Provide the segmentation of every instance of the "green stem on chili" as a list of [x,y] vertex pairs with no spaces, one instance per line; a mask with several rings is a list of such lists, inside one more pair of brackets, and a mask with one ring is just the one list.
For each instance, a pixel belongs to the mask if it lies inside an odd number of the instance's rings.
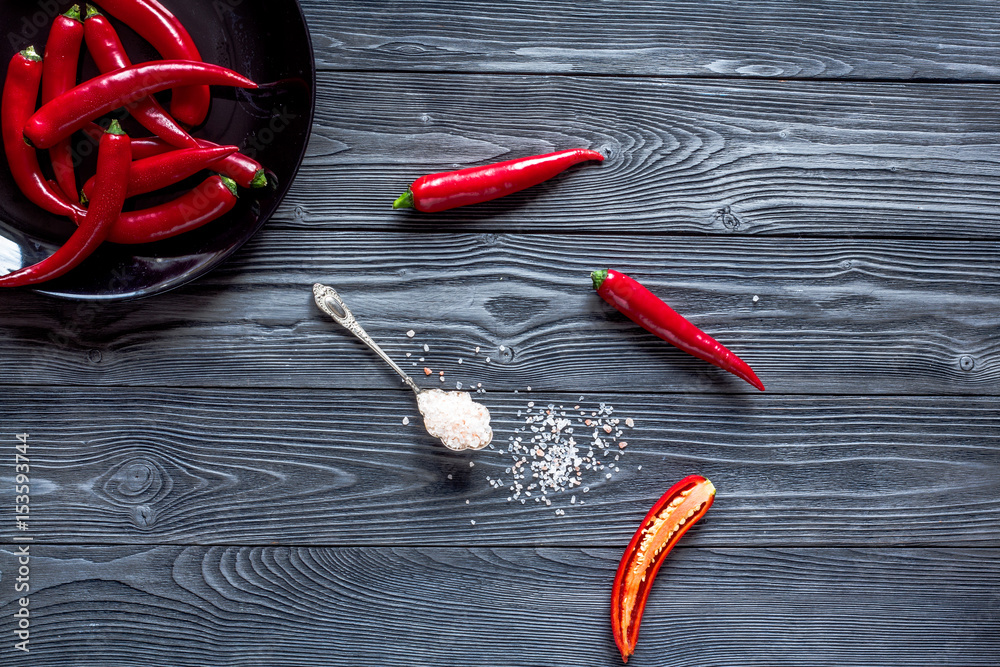
[[751,384],[761,391],[766,389],[749,365],[703,331],[676,312],[637,281],[624,274],[611,270],[602,270],[591,273],[594,288],[603,299],[639,325],[682,350],[729,372]]

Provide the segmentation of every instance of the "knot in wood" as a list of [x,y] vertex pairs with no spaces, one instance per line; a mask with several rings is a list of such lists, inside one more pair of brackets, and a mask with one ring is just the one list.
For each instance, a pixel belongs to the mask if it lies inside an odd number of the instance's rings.
[[117,504],[126,505],[144,505],[153,501],[160,495],[163,490],[167,476],[163,468],[151,459],[143,457],[126,460],[107,475],[102,489],[108,500]]

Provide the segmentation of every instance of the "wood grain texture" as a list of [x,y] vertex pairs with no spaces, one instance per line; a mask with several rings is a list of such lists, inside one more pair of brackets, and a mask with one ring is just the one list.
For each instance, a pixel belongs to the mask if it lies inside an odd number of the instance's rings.
[[[677,81],[610,77],[551,77],[369,73],[325,73],[320,78],[317,116],[303,172],[276,220],[285,225],[425,232],[446,229],[457,231],[645,233],[854,237],[989,238],[1000,237],[1000,143],[994,86],[818,82]],[[438,214],[393,211],[390,204],[420,175],[574,147],[597,148],[609,157],[604,163],[585,163],[544,184],[495,201]]]
[[[578,392],[600,389],[681,393],[758,393],[749,385],[678,350],[633,324],[597,297],[590,286],[589,271],[610,265],[637,277],[679,311],[750,363],[771,392],[830,394],[1000,394],[1000,269],[997,242],[889,241],[627,237],[544,235],[398,234],[270,229],[259,235],[235,262],[188,288],[147,301],[107,306],[56,302],[29,294],[2,294],[6,325],[0,331],[0,353],[7,362],[4,381],[10,384],[49,385],[246,386],[340,388],[398,388],[393,372],[316,308],[309,288],[315,280],[337,286],[359,319],[390,354],[416,373],[426,365],[453,381],[482,382],[490,390],[539,389]],[[403,334],[411,327],[420,333],[411,340]]]
[[[619,549],[402,548],[346,549],[261,547],[239,548],[156,547],[142,548],[33,546],[31,666],[62,666],[70,653],[76,666],[129,664],[172,665],[491,665],[495,666],[616,664],[618,660],[607,619],[610,589]],[[692,549],[676,548],[660,572],[647,607],[633,664],[762,665],[936,665],[989,666],[1000,656],[1000,553],[996,550],[900,549]],[[8,585],[0,593],[5,628],[10,626],[14,605]],[[0,565],[6,570],[16,562],[11,549],[0,551]],[[3,664],[19,664],[9,651]]]
[[412,3],[330,2],[306,0],[303,4],[313,35],[319,67],[354,70],[568,73],[766,78],[839,78],[989,80],[1000,78],[1000,13],[995,2],[979,0],[943,4],[927,0],[903,3],[889,1],[804,3],[779,0],[751,3],[683,0],[668,2],[615,0],[592,3],[528,0],[490,4],[469,0]]
[[[30,433],[33,487],[31,528],[39,543],[395,545],[495,545],[612,546],[626,543],[647,509],[672,483],[693,472],[709,477],[720,491],[710,513],[684,541],[691,546],[1000,545],[1000,419],[994,398],[783,398],[777,397],[620,395],[592,392],[583,396],[533,393],[476,395],[492,411],[495,445],[479,453],[454,454],[422,433],[412,396],[407,390],[367,393],[288,390],[263,394],[251,390],[7,389],[0,416],[13,449],[14,433]],[[606,402],[620,419],[634,418],[635,428],[622,428],[628,447],[599,457],[619,470],[583,470],[581,487],[550,495],[551,505],[525,496],[526,503],[511,502],[508,439],[532,435],[519,432],[530,400],[539,409],[551,403],[577,420],[576,404],[586,413]],[[592,430],[577,424],[575,438],[589,444]],[[3,483],[0,495],[12,504],[13,484]],[[12,521],[0,534],[8,542],[16,535]],[[495,489],[488,479],[504,481]]]

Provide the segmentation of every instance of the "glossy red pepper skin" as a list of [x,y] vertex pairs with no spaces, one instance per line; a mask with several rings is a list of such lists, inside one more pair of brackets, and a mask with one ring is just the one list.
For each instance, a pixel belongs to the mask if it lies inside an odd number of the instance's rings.
[[52,255],[42,261],[0,277],[0,287],[14,287],[38,284],[64,275],[80,264],[85,259],[106,239],[119,218],[124,204],[131,161],[130,139],[114,121],[111,129],[102,138],[98,151],[97,168],[98,184],[91,202],[77,229],[66,243]]
[[[126,68],[132,65],[116,31],[109,21],[94,8],[88,4],[84,30],[88,49],[101,73],[108,73]],[[144,97],[133,101],[127,108],[130,114],[145,128],[173,146],[180,148],[197,148],[198,144],[166,111],[153,97]]]
[[613,585],[611,608],[612,633],[625,663],[635,649],[644,608],[656,575],[669,553],[683,535],[706,513],[713,503],[716,491],[714,485],[703,477],[692,474],[674,485],[657,501],[646,515],[622,556]]
[[584,149],[573,149],[547,154],[522,158],[449,172],[426,175],[416,180],[404,194],[392,205],[395,209],[412,207],[423,212],[437,212],[496,199],[547,181],[577,163],[593,160],[602,161],[606,158],[596,151]]
[[22,193],[35,204],[53,214],[74,218],[84,214],[83,209],[69,202],[62,192],[43,176],[36,151],[25,143],[22,134],[25,124],[34,111],[39,92],[43,69],[43,62],[32,47],[13,56],[9,65],[0,105],[0,121],[6,158],[15,181]]
[[750,366],[710,336],[676,312],[637,281],[624,274],[612,270],[592,272],[591,276],[596,290],[603,299],[639,325],[682,350],[727,371],[748,382],[761,391],[766,389]]
[[[267,177],[261,164],[246,155],[237,152],[210,166],[211,170],[215,171],[232,179],[241,187],[250,189],[264,187],[267,183]],[[163,154],[176,149],[168,143],[156,138],[133,140],[133,149],[136,160]],[[217,144],[201,139],[196,139],[197,145],[202,148],[217,148]]]
[[113,227],[107,241],[120,244],[141,244],[164,240],[198,228],[221,217],[233,209],[238,201],[236,183],[226,177],[214,175],[192,190],[172,201],[159,206],[139,211],[123,213]]
[[[79,60],[84,31],[80,16],[79,5],[74,5],[69,11],[55,19],[48,35],[43,62],[42,90],[42,104],[46,103],[72,88],[76,85]],[[64,139],[55,145],[49,152],[55,178],[62,191],[70,201],[75,201],[78,196],[72,147],[69,139]]]
[[[132,197],[166,188],[196,174],[237,151],[236,146],[222,146],[205,150],[201,148],[176,150],[153,157],[133,161],[129,180],[127,197]],[[82,190],[84,198],[89,198],[96,187],[96,177],[88,180]]]
[[[195,43],[179,20],[156,0],[102,0],[101,5],[106,11],[127,25],[147,41],[167,60],[202,61],[201,55]],[[171,104],[172,115],[180,122],[192,127],[202,124],[206,119],[210,104],[210,91],[206,85],[175,88]]]
[[185,61],[157,61],[150,63],[136,65],[101,75],[79,85],[45,105],[31,116],[24,128],[24,136],[37,148],[48,148],[86,126],[94,119],[115,109],[157,92],[182,85],[199,84],[223,85],[246,88],[257,88],[255,83],[233,71],[205,63]]

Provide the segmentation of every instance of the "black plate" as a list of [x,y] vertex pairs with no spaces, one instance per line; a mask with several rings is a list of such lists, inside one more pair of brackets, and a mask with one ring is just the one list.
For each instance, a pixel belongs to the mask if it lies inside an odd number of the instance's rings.
[[[253,192],[241,190],[239,205],[226,216],[198,230],[160,243],[130,246],[106,244],[68,275],[39,287],[38,292],[71,299],[106,300],[133,298],[161,293],[199,277],[214,268],[252,237],[277,209],[301,164],[310,134],[315,102],[315,70],[309,31],[296,0],[160,0],[188,28],[205,61],[233,69],[257,82],[261,89],[250,91],[212,87],[212,107],[207,122],[192,134],[225,145],[236,145],[263,164],[270,178],[269,187]],[[53,252],[72,232],[72,224],[37,208],[20,193],[0,153],[0,275],[36,262]],[[52,20],[74,3],[51,0],[4,0],[0,6],[0,24],[5,28],[0,57],[3,77],[13,54],[33,44],[41,54]],[[149,45],[121,23],[112,19],[134,63],[159,58]],[[136,199],[129,207],[143,208],[177,196],[175,191]],[[98,73],[84,48],[80,77],[88,78]],[[136,137],[149,134],[129,119],[122,120],[127,130]],[[84,162],[77,176],[93,174],[92,166]],[[168,92],[160,100],[167,104]]]

